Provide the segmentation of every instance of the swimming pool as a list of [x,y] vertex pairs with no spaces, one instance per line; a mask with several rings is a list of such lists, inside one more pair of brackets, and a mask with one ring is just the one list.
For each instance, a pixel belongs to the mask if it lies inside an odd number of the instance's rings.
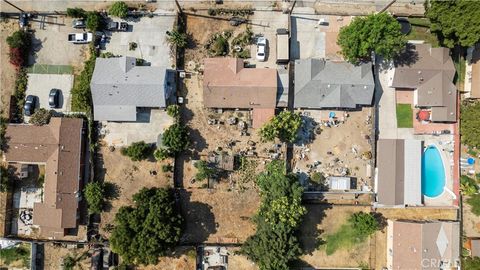
[[445,170],[443,165],[443,161],[440,153],[435,145],[430,145],[424,152],[422,158],[422,194],[428,197],[437,197],[443,192],[445,184]]

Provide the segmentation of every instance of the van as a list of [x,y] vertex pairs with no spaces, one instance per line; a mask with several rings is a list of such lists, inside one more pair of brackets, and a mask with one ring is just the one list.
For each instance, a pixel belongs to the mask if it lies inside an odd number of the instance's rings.
[[289,33],[287,29],[281,28],[276,30],[276,57],[277,55],[276,62],[278,64],[287,64],[289,61]]

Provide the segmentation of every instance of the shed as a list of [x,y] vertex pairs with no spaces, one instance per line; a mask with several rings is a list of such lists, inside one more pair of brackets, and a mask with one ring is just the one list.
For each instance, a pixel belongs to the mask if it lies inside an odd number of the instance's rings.
[[471,256],[474,257],[480,257],[480,239],[470,239],[470,244]]
[[331,176],[327,178],[328,184],[330,190],[347,190],[351,189],[351,184],[352,178],[350,177],[343,177],[335,176]]
[[233,171],[234,169],[234,156],[223,152],[221,153],[211,152],[208,156],[208,161],[213,164],[219,169],[221,169],[227,171]]

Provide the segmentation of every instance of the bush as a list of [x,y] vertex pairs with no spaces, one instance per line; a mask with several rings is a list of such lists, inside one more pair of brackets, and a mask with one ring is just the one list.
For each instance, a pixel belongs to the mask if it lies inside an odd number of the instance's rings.
[[187,129],[182,125],[178,123],[176,123],[172,125],[166,130],[165,131],[163,135],[163,144],[171,151],[175,153],[177,153],[185,150],[188,149],[190,143],[189,142],[189,135]]
[[10,48],[9,57],[9,62],[17,69],[18,69],[24,65],[24,60],[25,58],[21,49],[19,48]]
[[461,121],[460,127],[462,136],[461,137],[462,143],[472,147],[480,148],[480,136],[477,134],[480,134],[480,102],[473,104],[463,104],[461,107],[460,121]]
[[110,244],[113,251],[121,256],[123,262],[127,263],[144,264],[156,264],[160,256],[166,256],[168,253],[178,242],[182,233],[182,228],[183,220],[175,204],[173,190],[162,188],[143,188],[137,194],[133,195],[134,206],[122,206],[115,216],[115,225],[110,238]]
[[179,115],[180,111],[179,110],[179,106],[177,105],[169,105],[167,108],[167,114],[171,117],[175,118],[176,119]]
[[48,124],[50,121],[51,116],[52,118],[52,111],[47,110],[43,108],[41,108],[35,112],[30,119],[30,123],[37,126],[42,126]]
[[164,148],[160,148],[154,151],[154,156],[157,161],[162,161],[172,156],[171,152],[167,149]]
[[302,121],[300,114],[289,111],[282,111],[281,113],[273,118],[260,129],[259,133],[263,141],[273,141],[277,138],[284,142],[293,142],[296,140],[298,131],[301,127]]
[[93,32],[97,31],[100,27],[102,22],[102,19],[99,13],[97,12],[88,12],[87,14],[86,23],[86,28]]
[[318,172],[314,172],[313,174],[312,172],[311,178],[310,176],[311,181],[317,184],[323,184],[325,181],[325,177],[322,173]]
[[372,213],[357,212],[359,213],[353,213],[349,220],[353,225],[353,228],[357,231],[359,235],[364,236],[368,236],[376,232],[379,228],[379,224],[377,220],[373,215]]
[[206,161],[202,160],[195,162],[194,166],[197,170],[197,172],[195,176],[196,179],[200,181],[207,179],[215,175],[216,171],[215,168],[211,167]]
[[28,77],[27,73],[25,69],[21,69],[17,75],[17,78],[15,82],[15,91],[13,95],[15,99],[16,105],[15,116],[14,118],[21,121],[23,118],[23,108],[25,100],[25,94],[28,82]]
[[92,100],[90,86],[91,79],[95,66],[96,56],[97,58],[96,52],[91,48],[90,58],[84,63],[84,68],[78,77],[76,78],[74,86],[71,92],[72,99],[71,101],[72,111],[79,112],[85,112],[89,115],[92,111]]
[[110,15],[115,16],[121,18],[126,18],[128,14],[128,7],[126,3],[121,1],[119,2],[115,2],[111,7],[110,5],[109,11]]
[[162,164],[161,170],[162,168],[162,172],[167,173],[167,172],[171,172],[173,168],[173,166],[169,164],[164,164],[163,166]]
[[4,150],[5,148],[5,140],[6,130],[8,122],[8,119],[2,116],[3,112],[4,111],[0,111],[0,141],[1,145],[0,146],[0,150]]
[[79,18],[85,18],[87,14],[86,11],[81,8],[67,8],[66,13],[68,17]]
[[462,175],[460,180],[460,187],[463,194],[469,196],[474,194],[478,192],[478,186],[475,180],[467,176],[463,175]]
[[121,149],[121,153],[122,155],[130,157],[132,161],[138,161],[143,160],[147,158],[151,155],[152,151],[152,147],[151,145],[144,142],[145,141],[141,141],[139,142],[135,142],[133,143],[129,146]]
[[2,166],[0,166],[0,192],[5,192],[10,191],[12,187],[12,183],[8,174],[8,171],[6,167]]
[[210,49],[210,54],[213,56],[223,56],[227,54],[228,52],[228,42],[223,36],[219,35],[213,42]]
[[136,42],[130,42],[129,45],[129,50],[132,51],[136,50],[137,46],[138,46]]
[[99,213],[102,211],[104,203],[105,191],[105,186],[103,183],[97,182],[91,182],[86,185],[84,192],[85,196],[88,206],[88,210],[90,214],[95,213]]
[[187,46],[188,42],[188,35],[185,33],[180,32],[178,29],[175,29],[171,31],[167,31],[167,36],[166,38],[168,43],[179,48],[184,48]]
[[7,37],[6,41],[10,48],[18,48],[22,50],[27,50],[30,48],[31,44],[31,40],[30,36],[27,32],[20,30],[16,31],[12,35]]
[[471,212],[477,216],[480,216],[480,194],[474,194],[465,201],[471,206]]

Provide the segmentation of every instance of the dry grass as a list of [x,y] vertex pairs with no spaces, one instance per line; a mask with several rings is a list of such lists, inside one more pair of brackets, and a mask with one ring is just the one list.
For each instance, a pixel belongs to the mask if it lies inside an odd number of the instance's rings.
[[1,106],[4,111],[3,114],[4,116],[8,116],[10,103],[10,96],[13,94],[15,85],[16,72],[13,66],[9,62],[9,51],[8,46],[6,42],[6,37],[10,35],[14,32],[19,29],[18,22],[14,20],[10,20],[5,22],[0,23],[0,36],[3,38],[0,38],[0,49],[1,57],[0,55],[1,65],[0,82],[1,102]]

